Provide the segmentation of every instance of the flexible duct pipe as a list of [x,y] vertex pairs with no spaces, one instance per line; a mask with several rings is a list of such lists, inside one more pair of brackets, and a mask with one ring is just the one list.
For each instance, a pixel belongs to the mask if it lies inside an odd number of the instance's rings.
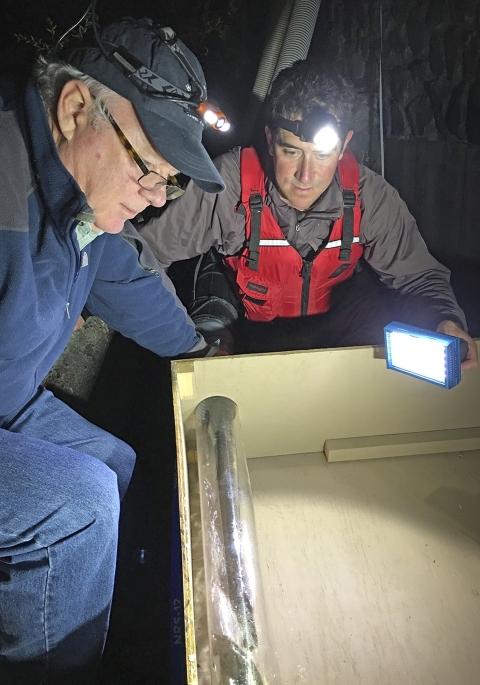
[[245,116],[243,131],[244,143],[248,144],[258,116],[261,106],[265,99],[271,86],[272,79],[288,26],[292,8],[293,0],[277,0],[276,6],[272,10],[275,18],[266,44],[263,51],[251,97],[247,112]]
[[286,36],[277,63],[273,76],[272,81],[281,70],[292,65],[295,61],[306,59],[310,45],[318,14],[321,0],[296,0],[293,7]]
[[274,26],[263,52],[253,90],[253,95],[261,102],[263,102],[269,90],[272,79],[278,60],[279,55],[285,38],[292,10],[293,0],[280,0],[277,4],[276,10],[274,13],[278,18],[275,22]]
[[310,45],[317,18],[321,0],[280,0],[280,4],[277,8],[276,13],[277,19],[263,52],[245,121],[243,136],[244,143],[248,143],[255,125],[260,108],[268,93],[272,82],[281,69],[291,66],[295,62],[302,59],[306,59]]
[[208,624],[212,685],[271,685],[278,682],[268,633],[257,553],[256,534],[250,484],[244,449],[241,440],[237,405],[230,399],[223,397],[211,397],[201,402],[195,410],[200,498],[202,522]]

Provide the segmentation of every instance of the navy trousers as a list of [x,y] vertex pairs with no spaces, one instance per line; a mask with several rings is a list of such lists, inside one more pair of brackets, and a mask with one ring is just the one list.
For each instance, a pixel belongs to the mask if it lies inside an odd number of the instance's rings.
[[84,419],[45,389],[41,389],[33,400],[16,416],[3,423],[0,429],[0,684],[5,685],[88,685],[93,684],[105,641],[111,605],[116,561],[120,501],[128,485],[135,461],[135,454],[128,445]]

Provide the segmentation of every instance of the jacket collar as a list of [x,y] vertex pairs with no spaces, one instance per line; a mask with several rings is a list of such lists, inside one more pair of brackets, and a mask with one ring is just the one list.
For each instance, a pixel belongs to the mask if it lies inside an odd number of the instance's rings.
[[[276,221],[289,242],[304,256],[312,249],[317,250],[329,233],[332,223],[341,217],[343,212],[343,196],[338,171],[336,172],[331,184],[309,209],[305,212],[300,212],[289,205],[282,199],[274,182],[273,166],[270,162],[267,166],[267,171],[265,178],[266,197],[265,201]],[[300,230],[296,227],[300,226]]]
[[63,233],[69,229],[78,213],[88,207],[85,197],[74,178],[68,171],[61,161],[53,137],[42,100],[33,82],[29,81],[25,90],[23,102],[19,110],[19,121],[26,142],[36,186],[40,193],[46,208],[57,229]]
[[[343,197],[338,172],[336,172],[331,184],[309,209],[301,213],[303,217],[315,220],[334,221],[341,217],[343,210]],[[293,208],[282,199],[276,186],[270,176],[266,176],[266,187],[267,195],[279,216],[299,213]]]

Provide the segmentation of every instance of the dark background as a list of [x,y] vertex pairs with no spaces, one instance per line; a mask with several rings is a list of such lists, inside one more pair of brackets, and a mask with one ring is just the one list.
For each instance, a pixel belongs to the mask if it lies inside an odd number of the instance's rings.
[[[380,170],[379,104],[379,64],[382,57],[386,178],[395,185],[408,204],[431,251],[452,269],[452,282],[461,306],[465,309],[472,335],[480,336],[480,227],[480,0],[382,0],[383,37],[380,41],[380,3],[367,0],[322,0],[309,56],[321,69],[334,64],[353,80],[358,90],[356,134],[351,146],[361,162]],[[99,685],[163,685],[171,682],[170,636],[171,520],[175,466],[175,453],[169,363],[116,334],[88,402],[71,397],[63,397],[89,419],[127,441],[138,451],[137,467],[122,510],[118,571],[111,625]],[[145,0],[110,2],[99,0],[97,11],[102,25],[125,16],[149,16],[161,25],[170,25],[201,60],[206,74],[210,98],[224,109],[233,123],[231,135],[205,134],[206,145],[213,156],[240,142],[242,126],[271,17],[277,10],[280,0],[213,0],[158,3]],[[0,28],[0,73],[27,68],[39,43],[51,44],[82,15],[87,3],[47,0],[42,2],[3,0]],[[190,264],[174,266],[171,274],[182,296],[188,297]]]

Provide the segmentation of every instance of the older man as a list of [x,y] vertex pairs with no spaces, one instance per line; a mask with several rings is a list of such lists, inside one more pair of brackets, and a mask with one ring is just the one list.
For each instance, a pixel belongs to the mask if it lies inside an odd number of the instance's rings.
[[[464,369],[477,365],[477,348],[466,332],[466,321],[449,284],[449,272],[429,254],[412,216],[394,189],[383,178],[357,162],[347,147],[353,133],[350,123],[354,102],[354,90],[342,77],[327,77],[303,61],[281,72],[273,84],[267,107],[266,134],[269,154],[263,164],[253,148],[236,148],[215,161],[226,184],[226,193],[212,198],[191,183],[184,197],[172,203],[160,217],[152,220],[140,231],[163,266],[207,252],[212,247],[220,254],[229,279],[222,278],[222,265],[211,251],[204,260],[196,282],[192,316],[205,335],[220,336],[226,350],[261,351],[378,343],[382,340],[383,326],[395,318],[466,339],[470,347]],[[378,279],[396,295],[387,306]],[[235,282],[236,294],[228,285]]]
[[129,446],[83,419],[39,385],[65,346],[84,305],[117,330],[160,355],[207,354],[211,351],[176,297],[172,285],[128,221],[149,205],[162,206],[168,193],[176,192],[172,177],[178,170],[190,175],[206,192],[220,192],[224,185],[201,143],[203,124],[196,110],[206,93],[203,72],[194,55],[169,30],[157,32],[148,22],[125,21],[106,28],[95,48],[78,52],[74,65],[41,58],[26,88],[6,81],[0,88],[0,637],[0,681],[2,685],[91,684],[105,641],[112,595],[116,557],[119,502],[128,485],[136,456]]

